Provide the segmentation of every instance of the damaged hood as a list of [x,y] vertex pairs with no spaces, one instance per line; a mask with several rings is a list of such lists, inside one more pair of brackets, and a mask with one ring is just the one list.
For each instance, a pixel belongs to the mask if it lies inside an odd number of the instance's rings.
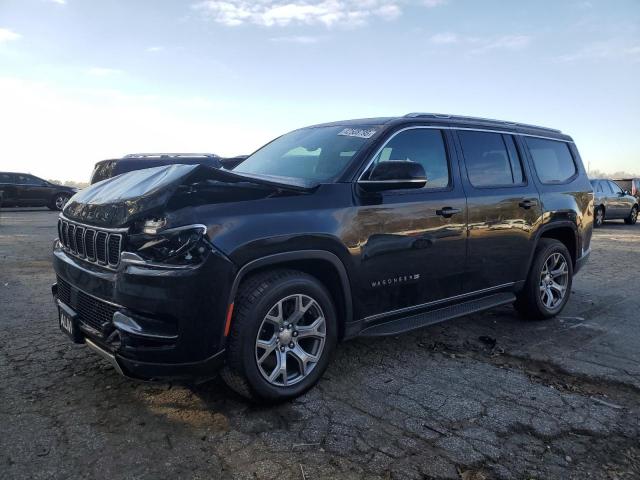
[[134,171],[99,182],[83,190],[72,197],[63,210],[64,216],[69,219],[92,225],[107,227],[121,227],[146,215],[150,215],[163,209],[179,188],[190,185],[197,189],[197,184],[203,185],[218,184],[251,184],[278,190],[288,190],[302,193],[312,191],[319,185],[315,183],[287,177],[242,174],[201,165],[192,165],[177,164]]

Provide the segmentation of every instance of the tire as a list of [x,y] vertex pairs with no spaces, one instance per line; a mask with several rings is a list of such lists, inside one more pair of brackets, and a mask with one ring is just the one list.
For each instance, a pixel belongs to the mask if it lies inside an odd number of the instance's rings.
[[605,218],[605,210],[603,206],[599,206],[595,208],[594,213],[594,228],[599,228],[603,226]]
[[70,195],[63,193],[57,193],[53,198],[51,202],[48,206],[49,209],[55,211],[61,211],[70,198]]
[[[275,270],[254,275],[242,283],[236,297],[235,306],[226,352],[226,362],[221,372],[222,378],[231,389],[252,401],[272,403],[285,401],[301,395],[316,384],[326,369],[337,342],[337,327],[336,312],[330,295],[324,286],[315,278],[305,273],[293,270]],[[306,309],[306,313],[296,321],[292,311],[300,306]],[[284,374],[278,368],[284,356],[286,367]],[[315,354],[315,361],[310,361],[304,354]],[[325,327],[321,328],[321,316]],[[257,344],[270,346],[264,348]],[[303,357],[309,361],[303,363]]]
[[638,208],[637,206],[633,206],[630,213],[628,217],[624,219],[624,222],[629,225],[633,225],[636,224],[638,215]]
[[[541,238],[535,252],[533,262],[523,290],[517,294],[517,299],[514,305],[517,311],[525,318],[531,320],[540,320],[552,318],[562,311],[569,299],[572,285],[573,267],[571,256],[567,248],[558,240],[546,238]],[[560,259],[564,261],[563,273],[560,273],[560,263],[554,263],[554,259]],[[545,266],[549,267],[548,272],[551,278],[544,273]]]

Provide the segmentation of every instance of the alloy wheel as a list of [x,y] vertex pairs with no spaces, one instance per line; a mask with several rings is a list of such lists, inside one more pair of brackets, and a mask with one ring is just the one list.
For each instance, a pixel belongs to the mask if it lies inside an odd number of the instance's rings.
[[604,220],[604,213],[602,209],[600,208],[599,207],[596,211],[595,221],[597,226],[601,226],[603,224]]
[[569,269],[567,260],[563,254],[557,252],[550,255],[544,263],[540,276],[540,285],[539,283],[540,297],[542,303],[547,309],[552,310],[558,307],[566,296],[569,279]]
[[290,386],[300,382],[312,372],[320,360],[324,349],[326,337],[326,320],[323,312],[318,302],[309,296],[302,294],[295,294],[283,298],[273,305],[264,318],[259,328],[255,344],[255,357],[260,374],[272,385],[284,387]]
[[55,205],[56,209],[61,210],[63,209],[68,199],[69,198],[64,195],[58,195],[55,200]]

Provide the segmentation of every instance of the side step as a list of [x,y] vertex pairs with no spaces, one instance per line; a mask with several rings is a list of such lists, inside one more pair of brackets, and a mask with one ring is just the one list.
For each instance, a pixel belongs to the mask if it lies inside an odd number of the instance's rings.
[[476,299],[464,301],[457,304],[404,317],[399,318],[365,328],[360,332],[358,336],[365,337],[372,337],[394,335],[401,334],[413,330],[455,318],[471,314],[514,302],[517,299],[513,293],[508,292],[506,293],[499,293]]

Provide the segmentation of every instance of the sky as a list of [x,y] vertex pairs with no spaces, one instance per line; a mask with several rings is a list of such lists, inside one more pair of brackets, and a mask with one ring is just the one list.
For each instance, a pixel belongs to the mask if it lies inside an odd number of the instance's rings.
[[401,115],[416,111],[481,116],[559,128],[574,138],[586,167],[611,172],[624,170],[640,174],[640,0],[503,1],[499,0],[204,0],[0,0],[0,170],[29,172],[48,179],[87,181],[96,161],[138,152],[211,152],[226,156],[250,153],[280,134],[307,125],[341,119]]

